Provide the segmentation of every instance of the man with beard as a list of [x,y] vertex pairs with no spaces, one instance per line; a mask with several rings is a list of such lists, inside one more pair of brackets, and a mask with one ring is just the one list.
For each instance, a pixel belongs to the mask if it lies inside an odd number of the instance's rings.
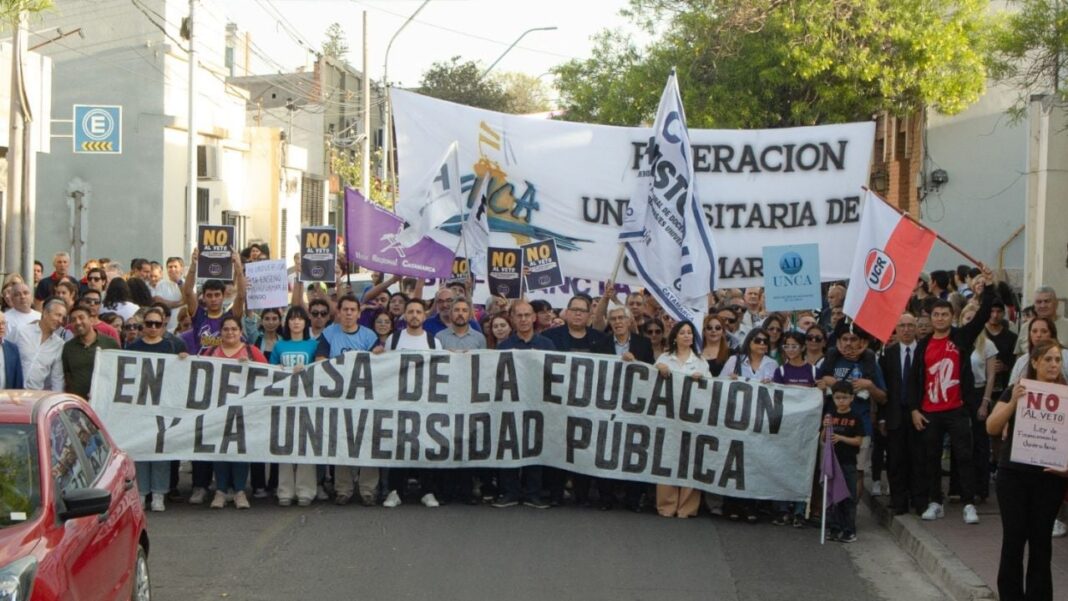
[[959,328],[952,327],[953,306],[946,300],[936,300],[931,307],[932,334],[918,343],[913,371],[913,387],[910,393],[911,416],[914,427],[923,434],[926,454],[925,478],[928,485],[928,507],[921,516],[925,521],[944,518],[941,460],[944,437],[948,433],[953,454],[956,458],[955,468],[960,488],[964,523],[976,524],[980,521],[974,504],[975,484],[973,465],[971,420],[964,402],[964,392],[975,387],[970,358],[975,342],[988,321],[993,302],[992,275],[985,267],[981,275],[973,279],[973,291],[980,299],[980,306],[972,321]]
[[70,321],[75,337],[64,344],[61,354],[61,359],[66,392],[74,393],[88,400],[97,350],[102,349],[116,350],[120,348],[118,343],[110,337],[99,335],[94,327],[91,308],[84,304],[78,304],[69,312]]

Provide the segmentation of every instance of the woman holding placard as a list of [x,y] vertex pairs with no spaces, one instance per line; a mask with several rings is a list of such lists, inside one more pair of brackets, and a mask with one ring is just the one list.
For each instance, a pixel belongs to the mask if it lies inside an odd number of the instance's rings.
[[[1008,425],[1006,439],[1002,445],[996,486],[1003,531],[1003,538],[997,582],[1001,601],[1051,601],[1053,597],[1051,566],[1052,547],[1050,533],[1065,492],[1068,474],[1013,461],[1012,452],[1015,420],[1018,403],[1026,401],[1027,391],[1021,383],[1005,391],[987,419],[987,433],[997,435]],[[1062,371],[1062,349],[1056,340],[1045,340],[1032,347],[1024,378],[1046,383],[1066,384]],[[1023,566],[1025,545],[1028,558],[1025,579]]]

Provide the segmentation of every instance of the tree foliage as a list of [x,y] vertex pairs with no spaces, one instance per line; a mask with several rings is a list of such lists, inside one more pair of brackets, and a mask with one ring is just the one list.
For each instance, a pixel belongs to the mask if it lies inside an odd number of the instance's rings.
[[500,112],[524,114],[547,111],[551,108],[548,91],[539,79],[522,73],[492,73],[483,77],[484,68],[476,61],[462,61],[458,55],[447,61],[438,61],[424,72],[418,89],[419,93],[444,100]]
[[349,50],[348,44],[344,30],[340,23],[334,22],[327,29],[325,35],[326,36],[322,46],[322,54],[338,60],[344,60]]
[[711,0],[632,0],[625,14],[655,40],[641,49],[622,32],[602,31],[589,58],[570,61],[554,70],[566,119],[628,125],[651,120],[668,73],[676,66],[690,124],[695,127],[773,127],[865,120],[884,109],[900,115],[925,105],[951,115],[979,99],[986,81],[985,6],[983,0],[750,0],[742,3]]
[[[331,169],[333,173],[339,176],[342,186],[346,186],[356,189],[362,189],[362,163],[360,154],[333,148],[331,152]],[[373,203],[392,210],[393,206],[393,198],[392,187],[382,180],[376,175],[381,156],[381,151],[373,154],[371,162],[370,194],[363,190],[360,191]]]
[[996,31],[991,67],[992,75],[997,79],[1014,85],[1020,92],[1009,113],[1018,119],[1025,115],[1030,96],[1037,93],[1048,93],[1053,95],[1054,100],[1062,105],[1068,103],[1068,93],[1062,84],[1068,53],[1068,7],[1061,7],[1061,0],[1023,0],[1011,3],[1017,9],[1006,16],[1004,26]]
[[17,18],[20,12],[25,11],[32,17],[35,14],[54,8],[54,0],[0,0],[0,31],[12,30],[17,22]]

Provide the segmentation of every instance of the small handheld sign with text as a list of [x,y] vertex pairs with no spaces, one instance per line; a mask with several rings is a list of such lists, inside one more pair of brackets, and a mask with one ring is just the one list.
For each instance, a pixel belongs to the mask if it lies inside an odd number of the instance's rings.
[[447,284],[458,283],[462,283],[466,282],[470,274],[469,261],[467,257],[456,256],[453,260],[451,276],[446,281]]
[[258,310],[272,308],[286,307],[289,301],[288,290],[288,276],[284,260],[253,261],[245,265],[245,273],[247,285],[246,294],[246,307],[250,310]]
[[1020,381],[1027,393],[1017,403],[1014,425],[1012,450],[1010,457],[1013,462],[1050,468],[1060,471],[1068,471],[1068,386],[1025,379]]
[[768,246],[763,247],[764,281],[767,311],[790,311],[820,308],[822,304],[820,284],[819,244],[801,244],[800,245]]
[[526,273],[525,282],[527,290],[538,290],[558,286],[563,283],[563,275],[561,269],[559,255],[555,239],[549,239],[521,246],[523,268]]
[[233,245],[235,230],[234,226],[222,225],[198,225],[198,255],[196,277],[202,279],[216,279],[226,281],[232,281],[234,276],[232,257],[234,250]]
[[337,233],[333,227],[307,227],[301,229],[301,259],[300,282],[334,282],[336,278],[337,244]]
[[488,266],[487,277],[489,287],[492,293],[508,299],[519,299],[521,295],[521,250],[512,248],[499,248],[489,247],[488,252]]

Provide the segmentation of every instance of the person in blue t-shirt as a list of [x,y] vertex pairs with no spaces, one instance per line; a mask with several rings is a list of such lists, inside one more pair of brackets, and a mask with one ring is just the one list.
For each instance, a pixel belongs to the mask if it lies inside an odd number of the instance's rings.
[[[297,372],[313,363],[319,342],[309,336],[310,317],[302,305],[289,308],[282,326],[279,339],[274,344],[269,360],[272,365],[279,365]],[[278,464],[278,472],[277,497],[279,506],[291,506],[295,496],[298,506],[309,506],[316,495],[317,489],[316,465],[310,464]]]
[[[321,333],[315,356],[316,360],[337,358],[349,351],[364,351],[381,353],[384,349],[373,329],[359,326],[360,302],[353,294],[346,294],[337,300],[337,322],[325,328]],[[354,492],[354,470],[352,466],[334,466],[335,505],[345,505],[349,503]],[[364,506],[374,506],[377,502],[377,491],[379,480],[379,468],[363,467],[359,469],[359,490]]]

